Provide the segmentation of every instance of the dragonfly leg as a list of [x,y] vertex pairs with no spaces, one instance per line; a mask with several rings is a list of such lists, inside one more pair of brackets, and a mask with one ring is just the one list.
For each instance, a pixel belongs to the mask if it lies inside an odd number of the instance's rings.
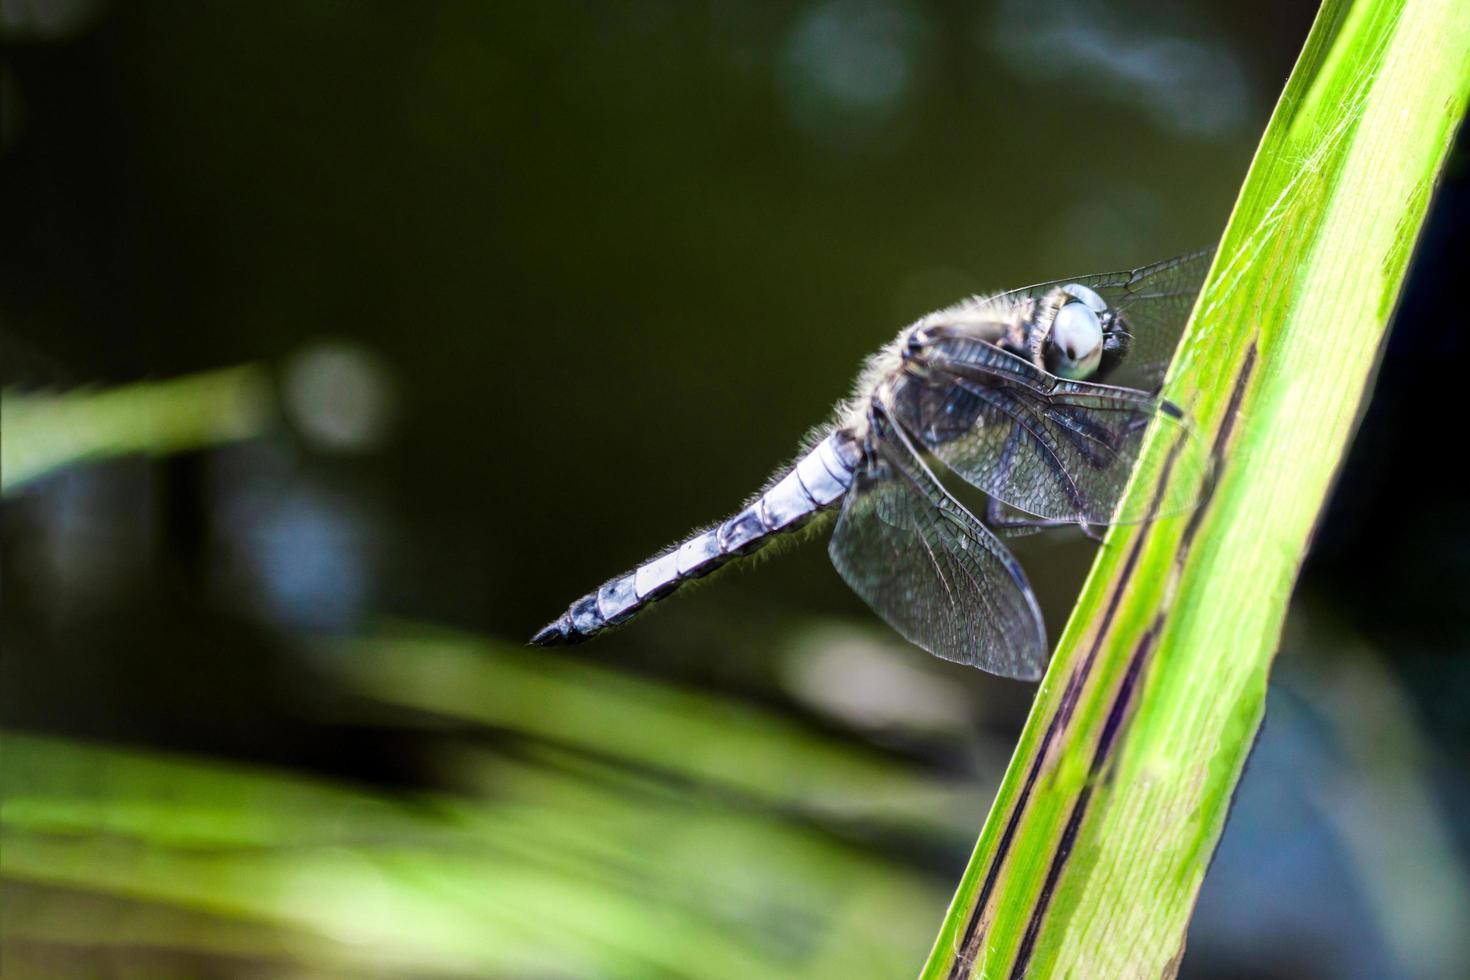
[[1102,541],[1102,535],[1094,526],[1086,522],[1070,520],[1040,518],[1029,516],[1016,516],[1019,512],[1007,507],[998,498],[987,498],[986,511],[986,522],[992,529],[1011,535],[1019,535],[1032,533],[1043,530],[1067,527],[1078,527],[1089,538],[1095,541]]

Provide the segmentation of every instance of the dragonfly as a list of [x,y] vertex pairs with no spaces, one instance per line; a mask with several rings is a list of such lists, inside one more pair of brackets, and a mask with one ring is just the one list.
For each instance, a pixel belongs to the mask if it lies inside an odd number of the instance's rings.
[[[808,440],[802,451],[732,517],[698,531],[579,599],[531,639],[536,646],[579,642],[620,625],[686,584],[812,524],[835,519],[827,552],[840,577],[906,640],[941,658],[1021,680],[1039,679],[1049,658],[1044,623],[1026,574],[1000,537],[1076,525],[1095,538],[1101,525],[1145,522],[1192,509],[1207,477],[1208,459],[1184,409],[1159,395],[1164,373],[1214,253],[1207,249],[1137,269],[1048,282],[997,294],[972,297],[916,320],[865,362],[851,397]],[[949,492],[942,471],[986,494],[984,521]],[[1151,431],[1168,446],[1140,464],[1140,448]],[[1130,480],[1148,481],[1149,493],[1124,495]]]

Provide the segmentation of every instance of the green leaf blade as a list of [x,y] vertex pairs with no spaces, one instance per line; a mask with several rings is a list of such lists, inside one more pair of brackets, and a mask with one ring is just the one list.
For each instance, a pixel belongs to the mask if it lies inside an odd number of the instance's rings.
[[[1433,191],[1470,93],[1470,9],[1447,2],[1364,2],[1325,3],[1258,151],[1171,373],[1167,394],[1188,409],[1219,454],[1213,491],[1195,515],[1111,531],[1070,621],[923,976],[1172,976],[1181,958],[1189,917],[1263,712],[1267,679],[1297,571],[1369,390],[1378,353]],[[1140,483],[1129,494],[1156,492]],[[1169,451],[1157,441],[1146,453]]]

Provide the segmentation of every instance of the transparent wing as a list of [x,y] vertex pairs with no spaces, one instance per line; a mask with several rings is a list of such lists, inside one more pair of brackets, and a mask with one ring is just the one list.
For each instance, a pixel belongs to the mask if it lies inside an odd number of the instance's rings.
[[[908,378],[897,393],[895,410],[900,420],[930,452],[963,479],[1011,507],[1040,518],[1092,524],[1133,523],[1190,510],[1202,489],[1209,462],[1202,443],[1180,410],[1170,402],[1138,390],[1060,379],[1005,351],[982,341],[951,338],[934,342],[925,378]],[[1151,423],[1171,449],[1147,471],[1139,471],[1139,450]],[[1164,487],[1160,493],[1117,509],[1125,488],[1135,473],[1138,480]],[[1166,466],[1172,479],[1163,481]]]
[[978,667],[1003,676],[1029,680],[1039,678],[1048,659],[1045,634],[1037,604],[1022,569],[1000,541],[942,487],[918,456],[900,428],[889,423],[877,437],[877,456],[859,468],[828,547],[832,562],[849,586],[904,638],[941,658]]
[[1110,383],[1147,390],[1158,389],[1216,250],[1212,247],[1130,271],[1069,278],[1027,286],[1003,295],[1008,297],[1041,296],[1059,285],[1077,283],[1095,290],[1119,317],[1121,330],[1131,338],[1130,348],[1119,367],[1109,378]]

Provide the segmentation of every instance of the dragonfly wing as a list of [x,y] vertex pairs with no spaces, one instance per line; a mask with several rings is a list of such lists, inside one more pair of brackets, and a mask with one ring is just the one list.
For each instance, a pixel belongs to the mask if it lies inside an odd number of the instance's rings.
[[898,426],[890,423],[876,440],[876,452],[858,471],[829,544],[829,556],[840,575],[885,621],[911,642],[937,656],[1009,677],[1030,680],[1040,677],[1047,660],[1047,646],[1039,609],[1022,569],[1003,544],[940,485]]
[[[1011,507],[1043,519],[1092,524],[1134,523],[1190,510],[1202,489],[1208,459],[1201,442],[1181,410],[1166,400],[1139,390],[1055,378],[1024,360],[981,340],[947,339],[935,343],[926,379],[910,379],[898,393],[897,414],[927,449],[963,479]],[[1171,448],[1148,472],[1139,471],[1139,450],[1151,424]],[[1117,509],[1130,478],[1163,486],[1161,493]],[[1173,478],[1164,482],[1162,468],[1169,467]]]

